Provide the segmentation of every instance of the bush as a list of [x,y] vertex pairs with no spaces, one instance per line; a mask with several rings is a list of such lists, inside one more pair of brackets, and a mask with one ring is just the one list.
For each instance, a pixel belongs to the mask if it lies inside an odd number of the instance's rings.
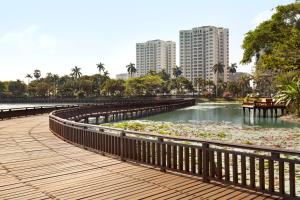
[[223,94],[223,98],[229,100],[233,98],[233,97],[232,93],[228,92],[229,91],[225,91]]

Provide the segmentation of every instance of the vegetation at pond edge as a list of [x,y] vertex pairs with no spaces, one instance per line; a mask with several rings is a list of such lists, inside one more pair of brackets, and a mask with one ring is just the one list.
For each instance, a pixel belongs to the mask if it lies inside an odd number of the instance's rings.
[[165,122],[142,120],[131,120],[133,121],[128,121],[105,124],[100,125],[103,126],[112,127],[127,130],[139,131],[158,134],[164,135],[175,136],[180,136],[188,138],[194,138],[206,140],[221,141],[239,144],[258,145],[273,147],[277,148],[294,149],[300,149],[300,129],[298,128],[243,128],[230,124],[219,122],[205,122],[198,124],[179,123]]

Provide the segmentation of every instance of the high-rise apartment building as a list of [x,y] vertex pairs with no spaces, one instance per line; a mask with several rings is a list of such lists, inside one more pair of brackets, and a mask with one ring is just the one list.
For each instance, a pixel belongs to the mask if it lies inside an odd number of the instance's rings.
[[226,83],[228,79],[229,51],[229,30],[226,28],[220,28],[212,26],[205,26],[201,27],[197,27],[190,30],[181,30],[179,38],[180,44],[180,66],[183,70],[183,76],[194,82],[196,78],[200,77],[206,80],[212,80],[216,83],[216,76],[213,71],[212,68],[215,64],[220,63],[224,65],[224,73],[219,75],[218,79],[223,79]]
[[153,40],[142,43],[137,43],[136,46],[136,67],[137,71],[136,74],[137,76],[141,76],[145,75],[151,70],[158,72],[164,69],[167,73],[172,74],[172,70],[176,65],[176,43],[172,41]]

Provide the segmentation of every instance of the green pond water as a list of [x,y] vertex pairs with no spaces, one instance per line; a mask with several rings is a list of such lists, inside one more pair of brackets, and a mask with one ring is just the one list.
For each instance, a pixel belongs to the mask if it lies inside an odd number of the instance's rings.
[[[296,127],[300,128],[300,124],[288,122],[275,118],[270,117],[266,118],[256,116],[256,117],[253,116],[253,112],[249,113],[247,109],[245,116],[244,116],[242,108],[240,104],[233,104],[211,103],[200,103],[194,106],[182,109],[177,110],[172,112],[165,113],[143,118],[144,120],[159,121],[171,122],[176,123],[194,123],[192,124],[203,123],[215,122],[230,123],[243,127],[248,126],[253,126],[265,128],[292,128]],[[278,109],[278,114],[281,114]]]

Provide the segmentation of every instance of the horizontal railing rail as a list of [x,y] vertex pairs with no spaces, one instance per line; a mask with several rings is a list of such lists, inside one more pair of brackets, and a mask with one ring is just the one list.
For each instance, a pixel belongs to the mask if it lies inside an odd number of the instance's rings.
[[125,130],[78,122],[76,120],[109,113],[123,116],[132,111],[137,112],[149,109],[156,109],[166,111],[170,111],[175,109],[193,105],[194,100],[177,100],[179,101],[145,103],[126,105],[98,105],[83,107],[65,109],[52,112],[49,117],[50,129],[57,136],[75,145],[91,150],[118,157],[120,159],[149,165],[166,170],[175,171],[179,173],[200,176],[207,182],[212,180],[228,184],[232,184],[245,188],[277,195],[287,198],[296,199],[300,199],[300,151],[274,148],[251,145],[235,144],[230,143],[169,136]]
[[12,108],[4,109],[0,109],[0,120],[8,119],[16,117],[27,116],[40,114],[49,113],[55,110],[57,110],[69,108],[78,107],[78,105],[57,105],[55,106],[42,106],[28,107]]

